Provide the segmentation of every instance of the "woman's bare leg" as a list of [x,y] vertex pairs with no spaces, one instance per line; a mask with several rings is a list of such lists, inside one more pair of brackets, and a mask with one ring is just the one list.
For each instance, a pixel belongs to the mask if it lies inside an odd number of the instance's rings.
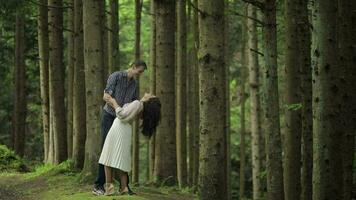
[[126,192],[128,191],[127,184],[127,173],[123,171],[119,170],[120,174],[121,190],[122,192]]
[[112,183],[113,181],[113,177],[112,168],[108,166],[104,166],[105,173],[106,183]]

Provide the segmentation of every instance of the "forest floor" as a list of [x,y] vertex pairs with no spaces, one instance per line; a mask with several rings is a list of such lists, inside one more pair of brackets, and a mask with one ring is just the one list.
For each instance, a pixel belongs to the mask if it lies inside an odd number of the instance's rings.
[[132,189],[138,194],[131,196],[94,196],[91,192],[92,184],[83,184],[78,181],[79,174],[59,169],[52,170],[47,167],[42,167],[34,172],[26,173],[0,173],[0,200],[77,200],[97,199],[102,200],[169,200],[193,200],[197,197],[187,191],[180,191],[176,188],[172,187],[159,187],[161,188],[145,186],[132,186]]

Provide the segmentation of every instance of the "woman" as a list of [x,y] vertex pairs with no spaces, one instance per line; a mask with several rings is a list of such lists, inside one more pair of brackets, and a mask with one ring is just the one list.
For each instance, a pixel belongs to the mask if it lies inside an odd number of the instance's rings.
[[121,184],[120,194],[128,194],[127,181],[127,174],[131,169],[131,145],[132,131],[131,122],[139,115],[142,120],[142,125],[141,125],[143,136],[151,137],[155,130],[160,120],[160,111],[161,105],[158,98],[150,94],[146,93],[140,101],[136,100],[121,107],[117,103],[114,98],[110,98],[109,100],[115,110],[117,116],[107,135],[99,161],[99,163],[104,165],[106,182],[105,187],[105,195],[114,195],[113,174],[113,168],[119,169],[120,180]]

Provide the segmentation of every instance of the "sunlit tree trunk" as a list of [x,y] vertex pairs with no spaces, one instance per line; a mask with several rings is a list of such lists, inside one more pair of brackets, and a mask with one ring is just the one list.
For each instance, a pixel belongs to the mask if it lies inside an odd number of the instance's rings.
[[46,6],[47,4],[47,0],[41,0],[40,3],[41,5],[38,6],[39,17],[38,18],[38,45],[39,49],[40,67],[40,81],[41,99],[42,105],[41,103],[42,115],[42,123],[44,143],[44,157],[43,161],[46,162],[48,161],[49,147],[49,82],[48,78],[49,68],[48,69],[49,61],[48,63],[49,56],[48,54],[49,50],[48,27],[48,10]]

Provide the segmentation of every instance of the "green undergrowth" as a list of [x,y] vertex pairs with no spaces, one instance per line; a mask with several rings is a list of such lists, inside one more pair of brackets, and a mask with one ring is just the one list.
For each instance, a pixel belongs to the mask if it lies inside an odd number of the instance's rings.
[[20,199],[57,200],[83,200],[92,199],[123,200],[125,199],[130,200],[193,200],[197,198],[192,193],[192,189],[186,188],[180,190],[176,187],[155,187],[150,184],[132,185],[132,189],[138,194],[133,196],[95,196],[91,193],[92,183],[85,182],[81,182],[80,173],[73,170],[71,161],[66,161],[61,164],[56,166],[48,164],[37,166],[34,171],[27,173],[0,173],[0,187],[4,188],[4,192],[0,190],[0,197],[2,192],[7,195],[12,194],[8,199]]

